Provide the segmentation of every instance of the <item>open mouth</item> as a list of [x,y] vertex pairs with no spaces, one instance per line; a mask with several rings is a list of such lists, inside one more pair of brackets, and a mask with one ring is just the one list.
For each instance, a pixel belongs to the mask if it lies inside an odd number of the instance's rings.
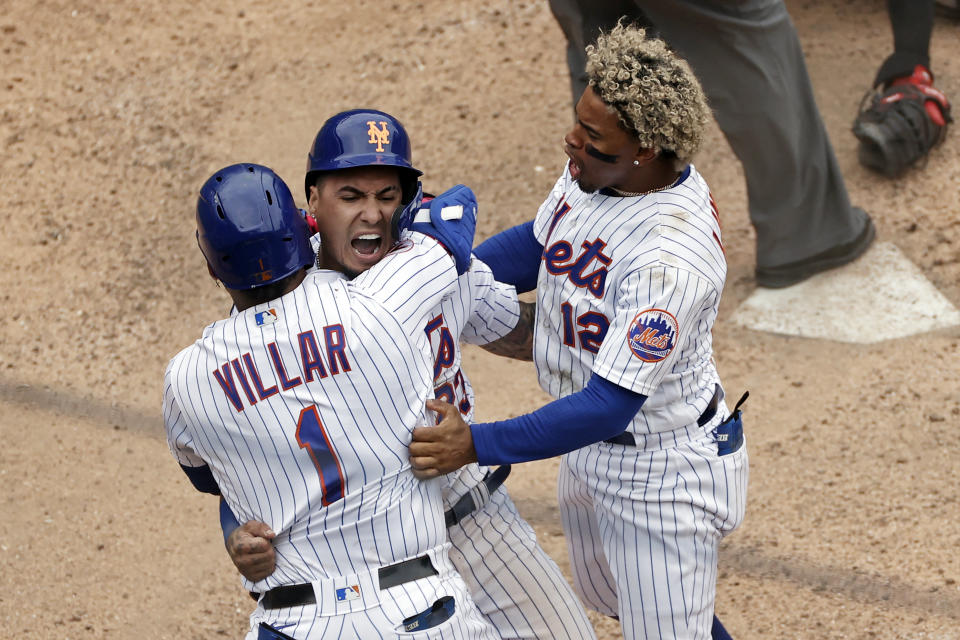
[[570,151],[568,146],[564,142],[564,153],[568,156],[569,160],[569,170],[572,180],[578,180],[582,172],[582,168],[576,161]]
[[382,241],[381,235],[373,233],[368,233],[359,235],[351,241],[351,245],[357,254],[364,257],[370,257],[375,255],[381,247]]

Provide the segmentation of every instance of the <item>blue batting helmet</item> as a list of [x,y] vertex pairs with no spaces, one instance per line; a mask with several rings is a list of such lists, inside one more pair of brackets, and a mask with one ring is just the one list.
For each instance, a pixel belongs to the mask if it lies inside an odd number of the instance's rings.
[[423,173],[412,166],[410,141],[405,129],[395,117],[381,111],[365,109],[345,111],[331,117],[325,122],[316,136],[307,160],[305,180],[306,195],[309,200],[311,185],[316,184],[317,173],[367,166],[393,166],[399,170],[402,192],[402,202],[406,204],[414,198],[419,187],[418,178]]
[[254,164],[236,164],[224,168],[212,175],[202,187],[197,203],[197,241],[215,276],[227,287],[236,290],[251,289],[278,281],[313,263],[315,256],[310,246],[308,225],[295,204],[289,189],[280,177],[269,168]]

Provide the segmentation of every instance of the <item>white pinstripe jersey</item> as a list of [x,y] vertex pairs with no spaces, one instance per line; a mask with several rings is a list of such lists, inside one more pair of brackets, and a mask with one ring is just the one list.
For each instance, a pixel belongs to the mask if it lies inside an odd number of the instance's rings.
[[[519,317],[519,305],[515,288],[495,280],[489,266],[474,256],[468,271],[460,277],[457,289],[452,295],[445,296],[435,310],[430,312],[425,329],[432,349],[435,396],[457,406],[467,424],[473,422],[475,398],[471,383],[461,368],[462,355],[459,341],[480,345],[489,343],[506,335],[515,327]],[[450,508],[454,503],[482,480],[488,468],[470,464],[446,476],[443,497],[445,507]],[[316,233],[311,239],[313,250],[320,250],[320,235]]]
[[613,383],[649,397],[627,430],[639,433],[664,432],[694,423],[705,409],[719,379],[712,357],[712,331],[726,274],[717,210],[705,181],[692,165],[675,187],[636,197],[618,197],[581,191],[566,169],[537,213],[533,232],[545,248],[538,276],[538,298],[534,353],[541,387],[556,398],[581,390],[594,372]]
[[[485,263],[474,256],[467,272],[460,279],[460,285],[456,293],[443,299],[426,327],[434,357],[434,381],[436,397],[457,405],[466,423],[473,423],[475,398],[470,381],[461,369],[462,354],[457,338],[471,344],[486,344],[506,335],[515,327],[519,318],[519,305],[515,288],[495,280],[491,271]],[[446,486],[443,492],[444,505],[448,508],[482,480],[489,468],[472,463],[445,476]]]
[[209,466],[229,506],[241,522],[260,519],[276,530],[276,571],[260,583],[243,582],[248,589],[262,591],[281,584],[302,583],[319,578],[351,574],[420,554],[446,540],[439,481],[421,482],[411,474],[408,448],[413,427],[433,418],[425,415],[424,401],[432,395],[433,362],[423,327],[442,297],[455,290],[457,277],[451,258],[436,242],[414,233],[413,238],[349,284],[337,272],[313,271],[295,291],[208,326],[199,340],[176,356],[168,366],[165,383],[164,416],[170,449],[184,466]]

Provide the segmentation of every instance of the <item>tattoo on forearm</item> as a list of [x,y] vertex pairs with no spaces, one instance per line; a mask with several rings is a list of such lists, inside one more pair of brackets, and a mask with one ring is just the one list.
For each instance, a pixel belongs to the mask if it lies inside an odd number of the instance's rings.
[[520,315],[517,325],[509,334],[495,341],[481,346],[486,350],[496,355],[520,360],[533,361],[533,333],[535,314],[535,303],[520,302]]

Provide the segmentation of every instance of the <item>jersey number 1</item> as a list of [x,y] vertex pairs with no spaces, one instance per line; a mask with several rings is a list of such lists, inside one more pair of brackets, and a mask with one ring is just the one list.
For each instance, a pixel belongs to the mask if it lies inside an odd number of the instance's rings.
[[303,409],[300,413],[297,424],[296,437],[299,447],[307,450],[319,474],[323,490],[322,499],[323,506],[327,506],[343,497],[343,476],[339,461],[335,456],[315,405],[311,405]]

